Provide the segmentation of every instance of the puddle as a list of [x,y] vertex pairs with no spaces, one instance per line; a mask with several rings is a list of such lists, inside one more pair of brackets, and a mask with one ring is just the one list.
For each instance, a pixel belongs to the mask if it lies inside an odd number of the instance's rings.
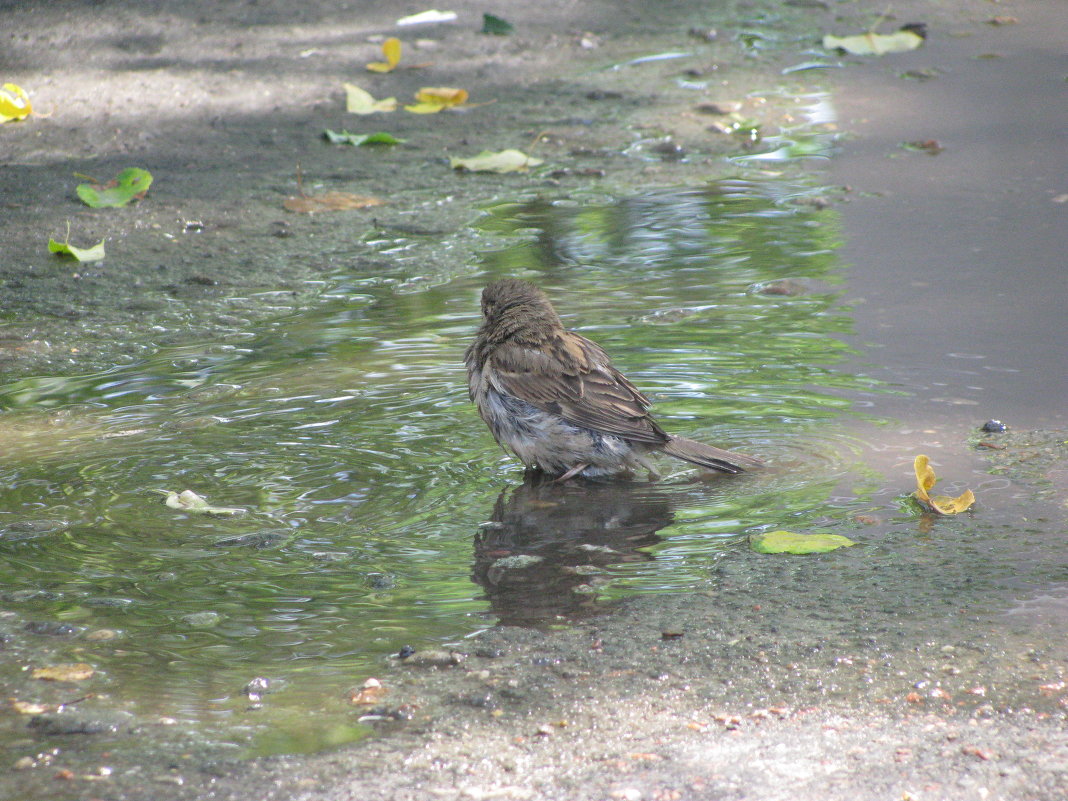
[[[420,649],[454,643],[497,623],[553,627],[600,611],[633,594],[680,593],[715,585],[720,560],[745,549],[746,534],[773,529],[855,531],[897,575],[881,589],[886,604],[950,605],[984,600],[970,611],[1002,615],[1011,594],[1046,585],[1059,568],[1042,562],[1043,537],[1018,550],[1005,537],[979,547],[962,521],[947,522],[933,551],[927,524],[899,501],[910,485],[900,469],[934,433],[920,426],[911,433],[875,412],[899,390],[853,369],[856,314],[841,298],[849,275],[839,259],[839,218],[823,187],[768,179],[721,181],[702,191],[657,192],[612,203],[527,201],[490,207],[480,227],[487,237],[510,244],[483,255],[483,274],[411,292],[408,284],[343,276],[332,301],[308,314],[279,319],[236,347],[187,347],[93,376],[23,380],[0,388],[0,403],[7,411],[0,481],[0,629],[8,652],[0,676],[8,697],[124,713],[159,741],[185,739],[190,748],[241,755],[306,752],[360,739],[372,731],[345,700],[405,645]],[[468,403],[461,355],[477,323],[478,290],[498,274],[530,277],[547,291],[568,325],[601,343],[650,398],[665,429],[762,456],[769,469],[734,479],[705,478],[678,464],[659,484],[556,486],[524,481],[516,463],[499,451]],[[982,504],[1012,497],[1021,490],[1005,478],[991,481],[978,457],[967,457],[968,474],[948,476],[938,489],[955,494],[957,480],[975,486]],[[188,490],[246,514],[222,518],[186,514],[164,506],[160,490]],[[35,683],[21,667],[88,662],[98,673],[79,686]],[[7,717],[0,741],[25,748],[28,738],[21,718]],[[140,745],[96,738],[87,748],[120,750]],[[257,701],[244,690],[261,678],[270,685]],[[970,566],[997,562],[973,584]],[[944,581],[928,585],[920,574],[934,568]],[[855,593],[867,575],[862,569],[847,580]]]
[[[383,281],[346,280],[335,301],[308,315],[282,318],[237,347],[185,347],[95,376],[22,380],[0,389],[0,404],[7,408],[0,500],[0,582],[9,657],[1,675],[11,695],[59,703],[82,690],[28,683],[20,665],[88,661],[98,670],[90,691],[109,694],[141,719],[165,719],[252,752],[304,750],[324,743],[302,723],[304,709],[333,708],[319,719],[335,740],[362,736],[353,713],[335,703],[406,644],[418,647],[456,639],[505,618],[540,623],[596,611],[629,593],[676,591],[704,581],[718,554],[754,530],[846,516],[867,503],[857,444],[836,422],[852,413],[847,395],[875,391],[872,382],[833,370],[849,352],[839,337],[852,329],[850,313],[837,300],[840,271],[833,213],[805,203],[814,188],[734,181],[700,192],[664,192],[601,205],[509,204],[490,209],[482,228],[515,244],[485,255],[485,275],[409,294]],[[476,325],[478,289],[494,274],[527,274],[550,292],[567,323],[603,344],[656,403],[658,418],[667,429],[762,455],[773,469],[735,481],[701,480],[680,465],[663,483],[627,493],[592,487],[533,502],[550,491],[518,485],[518,465],[499,451],[467,402],[461,354]],[[164,506],[161,491],[190,489],[219,506],[245,508],[245,515],[223,518],[184,514]],[[251,708],[242,689],[257,676],[271,680],[262,708]],[[500,560],[517,554],[544,562],[540,578]],[[542,596],[548,584],[560,592],[531,609],[517,581]],[[64,626],[62,637],[32,634],[43,626]],[[848,497],[834,489],[847,476],[857,492]],[[575,507],[589,506],[588,519],[575,520]]]

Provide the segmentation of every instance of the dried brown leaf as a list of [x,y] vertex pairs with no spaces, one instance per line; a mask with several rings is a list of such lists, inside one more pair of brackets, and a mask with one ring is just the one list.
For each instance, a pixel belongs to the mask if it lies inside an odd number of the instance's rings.
[[334,191],[315,196],[301,195],[288,197],[283,204],[287,210],[299,213],[312,213],[366,208],[382,205],[386,202],[379,198],[371,196],[361,196],[343,192]]

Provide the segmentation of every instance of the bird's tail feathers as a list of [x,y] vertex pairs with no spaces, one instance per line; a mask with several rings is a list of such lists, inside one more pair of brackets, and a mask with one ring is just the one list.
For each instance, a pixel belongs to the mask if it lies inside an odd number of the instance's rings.
[[662,449],[666,454],[700,466],[726,473],[736,474],[753,467],[758,467],[763,464],[760,460],[744,454],[724,450],[682,437],[672,436]]

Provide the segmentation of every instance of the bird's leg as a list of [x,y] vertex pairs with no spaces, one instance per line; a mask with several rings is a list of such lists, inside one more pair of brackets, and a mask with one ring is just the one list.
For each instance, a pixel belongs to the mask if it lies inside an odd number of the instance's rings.
[[562,483],[577,475],[590,466],[588,463],[579,463],[564,474],[556,479],[554,483]]

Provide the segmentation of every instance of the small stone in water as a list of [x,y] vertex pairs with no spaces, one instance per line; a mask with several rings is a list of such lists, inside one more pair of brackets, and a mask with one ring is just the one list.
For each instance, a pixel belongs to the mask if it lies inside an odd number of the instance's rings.
[[213,627],[222,621],[222,615],[213,611],[200,612],[183,615],[179,620],[184,624],[197,627]]
[[1008,430],[1008,426],[1001,421],[996,419],[991,419],[984,423],[980,428],[981,431],[985,433],[1002,433]]
[[784,278],[761,283],[755,284],[750,287],[750,291],[761,294],[772,296],[776,295],[785,296],[794,296],[806,294],[809,290],[804,282],[789,278]]
[[269,679],[262,677],[254,677],[244,688],[244,692],[250,701],[256,702],[260,701],[263,693],[269,691],[270,683]]
[[686,150],[676,143],[668,141],[655,144],[650,151],[665,160],[680,160],[686,156]]
[[416,652],[415,648],[409,645],[402,646],[397,655],[399,659],[406,659],[411,656]]
[[382,573],[369,573],[366,578],[367,583],[372,589],[379,590],[386,590],[395,588],[396,582],[395,577]]
[[99,629],[88,633],[85,637],[86,640],[93,641],[108,641],[116,638],[120,635],[117,631],[109,629]]
[[405,664],[420,667],[452,667],[460,664],[463,658],[462,655],[454,652],[442,650],[429,650],[412,654],[404,660]]
[[74,713],[41,714],[30,719],[26,726],[39,734],[49,736],[72,735],[92,735],[116,732],[132,723],[132,715],[113,713],[84,714]]
[[25,624],[24,629],[28,632],[33,634],[55,636],[68,636],[77,633],[77,629],[71,625],[50,621],[32,621]]

